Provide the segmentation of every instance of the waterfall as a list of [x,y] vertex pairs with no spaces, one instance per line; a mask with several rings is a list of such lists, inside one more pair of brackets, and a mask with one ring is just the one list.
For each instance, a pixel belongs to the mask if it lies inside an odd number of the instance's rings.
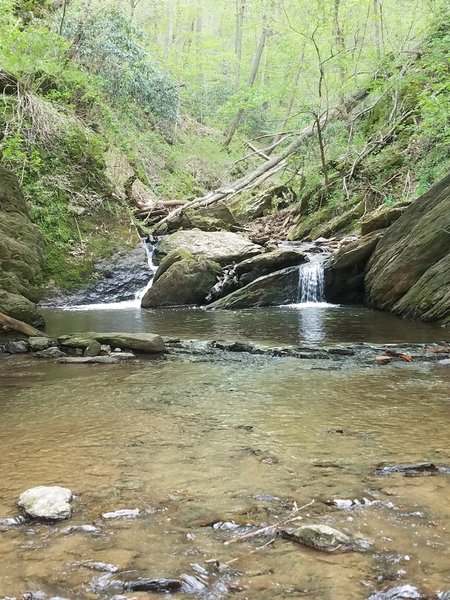
[[299,267],[298,304],[315,303],[321,303],[325,302],[324,291],[324,273],[323,262],[316,260],[314,260]]
[[153,281],[157,268],[153,262],[154,247],[149,241],[143,240],[144,247],[146,252],[149,268],[152,274],[148,282],[145,287],[136,293],[135,300],[139,307],[142,299],[147,292],[153,285]]

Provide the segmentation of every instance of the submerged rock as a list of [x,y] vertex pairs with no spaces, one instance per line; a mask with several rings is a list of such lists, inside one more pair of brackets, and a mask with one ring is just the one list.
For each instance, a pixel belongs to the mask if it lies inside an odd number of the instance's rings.
[[103,513],[102,516],[105,519],[131,519],[139,517],[141,513],[139,509],[135,508],[136,509],[122,509],[115,511]]
[[182,581],[175,579],[161,579],[139,578],[138,580],[126,582],[124,585],[124,591],[146,591],[160,593],[170,593],[180,591],[182,586]]
[[276,306],[294,303],[297,301],[298,291],[299,271],[297,267],[290,267],[259,278],[240,289],[218,300],[207,307],[209,309],[234,309],[265,306]]
[[64,357],[59,359],[59,363],[64,364],[117,364],[120,362],[119,359],[111,356],[98,356],[96,357]]
[[369,596],[368,600],[419,600],[424,599],[428,597],[421,594],[417,588],[411,585],[407,584],[406,585],[398,586],[384,592],[378,592]]
[[430,462],[424,462],[422,463],[410,463],[394,465],[386,465],[382,463],[377,466],[377,474],[383,476],[399,473],[411,477],[433,475],[441,473],[445,473],[450,474],[450,468],[437,466]]
[[305,545],[324,552],[347,551],[356,550],[357,546],[356,542],[350,536],[328,526],[319,524],[320,525],[306,525],[296,528],[284,528],[280,530],[281,537],[300,544]]
[[72,499],[72,493],[70,489],[57,486],[39,486],[25,491],[20,495],[18,504],[24,511],[29,516],[36,519],[51,520],[57,521],[66,519],[70,517],[72,513],[72,507],[70,503]]
[[207,232],[196,229],[179,231],[169,236],[157,245],[156,249],[156,253],[158,257],[166,256],[171,252],[179,249],[184,250],[196,256],[200,256],[223,265],[242,260],[263,252],[263,248],[257,244],[253,244],[249,239],[242,235],[235,233],[222,231],[214,232]]

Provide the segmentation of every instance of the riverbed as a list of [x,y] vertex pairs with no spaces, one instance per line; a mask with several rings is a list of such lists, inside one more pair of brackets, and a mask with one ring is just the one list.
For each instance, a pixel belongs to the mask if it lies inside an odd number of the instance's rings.
[[[450,476],[445,474],[426,477],[378,476],[375,466],[427,460],[443,466],[450,466],[450,369],[434,364],[400,364],[330,370],[318,362],[237,354],[213,361],[198,356],[160,359],[110,366],[57,365],[25,357],[0,361],[0,518],[18,514],[15,504],[20,493],[31,486],[60,484],[76,492],[73,518],[57,525],[33,524],[0,528],[0,596],[19,597],[28,590],[68,598],[111,598],[119,591],[101,587],[97,580],[106,574],[93,569],[92,563],[109,563],[135,576],[176,577],[196,574],[199,565],[208,571],[210,584],[224,579],[222,592],[203,598],[358,600],[374,592],[409,583],[430,594],[450,588]],[[238,312],[109,310],[48,312],[49,335],[85,330],[147,331],[193,339],[249,340],[269,344],[430,341],[440,342],[445,336],[441,328],[408,322],[364,308],[316,307],[291,307]],[[301,512],[304,523],[324,523],[369,541],[368,552],[324,554],[282,539],[257,552],[253,551],[268,540],[256,538],[228,545],[223,544],[236,534],[233,524],[254,526],[275,523],[293,508],[314,502]],[[104,519],[105,512],[139,508],[138,519]],[[329,504],[335,499],[357,499],[363,503],[343,510]],[[66,531],[69,525],[94,524],[95,532]],[[157,595],[130,593],[128,598],[153,598]],[[218,572],[213,561],[229,567]]]

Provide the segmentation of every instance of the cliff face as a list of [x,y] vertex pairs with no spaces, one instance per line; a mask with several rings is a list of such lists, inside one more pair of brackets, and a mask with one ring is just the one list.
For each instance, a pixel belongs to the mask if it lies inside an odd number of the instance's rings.
[[29,219],[26,203],[17,178],[11,173],[0,166],[0,312],[39,327],[44,325],[43,318],[36,309],[35,304],[39,300],[42,281],[44,241],[38,229]]
[[390,311],[401,316],[431,321],[440,321],[445,324],[450,324],[450,177],[449,175],[409,206],[398,220],[388,229],[376,248],[367,266],[365,278],[365,295],[367,304],[377,308]]

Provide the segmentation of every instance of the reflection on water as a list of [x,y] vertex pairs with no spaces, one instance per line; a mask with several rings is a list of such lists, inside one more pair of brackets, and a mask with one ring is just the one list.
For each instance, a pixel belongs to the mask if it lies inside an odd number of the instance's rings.
[[[7,529],[0,533],[0,595],[20,597],[27,589],[70,598],[98,598],[89,588],[95,573],[78,565],[84,561],[102,561],[151,577],[171,577],[192,572],[191,563],[206,564],[208,560],[233,561],[240,574],[232,598],[258,600],[306,597],[321,600],[362,600],[373,590],[409,582],[435,592],[449,586],[450,542],[450,477],[376,477],[375,466],[379,461],[396,462],[427,460],[449,465],[449,370],[403,364],[374,370],[323,371],[308,361],[235,356],[221,363],[162,361],[138,364],[90,367],[39,363],[25,357],[0,363],[0,517],[16,514],[15,501],[22,490],[41,483],[66,485],[79,494],[71,524],[96,523],[100,530],[98,534],[64,534],[67,523]],[[204,526],[216,520],[259,523],[275,522],[296,501],[301,505],[315,498],[315,503],[305,516],[305,522],[321,522],[371,540],[373,548],[368,554],[322,554],[280,540],[266,551],[251,553],[264,539],[224,546],[231,534]],[[330,508],[320,500],[364,497],[380,501],[371,507],[347,512]],[[136,507],[150,512],[136,521],[107,521],[100,519],[103,512]],[[329,432],[344,427],[347,436]]]
[[274,345],[319,342],[333,343],[366,341],[376,343],[393,342],[429,342],[440,341],[444,334],[440,327],[422,323],[403,320],[389,314],[360,307],[340,307],[324,304],[310,304],[273,308],[265,308],[234,311],[209,311],[194,309],[141,310],[137,307],[111,311],[105,310],[62,311],[49,310],[45,311],[49,335],[60,335],[75,331],[114,331],[149,332],[191,339],[246,339]]

